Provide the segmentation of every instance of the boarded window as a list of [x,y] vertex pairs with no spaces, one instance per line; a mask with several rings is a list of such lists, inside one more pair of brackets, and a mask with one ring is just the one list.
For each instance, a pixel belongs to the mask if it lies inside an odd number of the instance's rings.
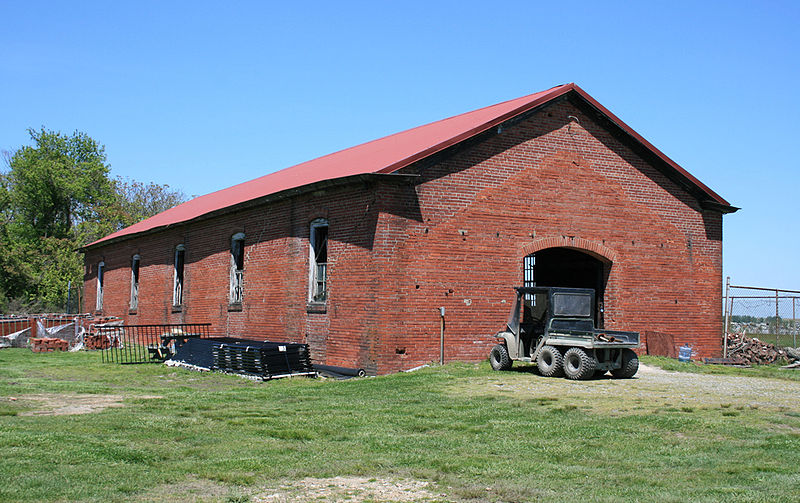
[[241,304],[243,301],[244,286],[243,282],[244,266],[244,251],[245,235],[242,233],[238,233],[232,237],[231,244],[230,286],[229,291],[229,300],[230,304]]
[[178,245],[175,250],[174,263],[173,303],[173,306],[181,306],[183,303],[184,279],[185,247],[184,245]]
[[309,274],[309,300],[312,302],[325,302],[327,299],[327,273],[328,259],[327,255],[328,229],[328,222],[324,219],[316,219],[311,224],[309,240],[310,241]]
[[140,256],[138,254],[133,256],[131,264],[131,280],[130,303],[130,309],[135,310],[138,308],[139,286]]

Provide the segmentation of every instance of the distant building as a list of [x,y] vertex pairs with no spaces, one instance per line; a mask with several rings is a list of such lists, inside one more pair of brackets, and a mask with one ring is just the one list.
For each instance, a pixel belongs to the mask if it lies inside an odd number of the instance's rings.
[[492,335],[504,326],[515,285],[592,287],[598,291],[598,324],[611,328],[670,334],[677,344],[692,343],[698,356],[718,356],[721,350],[722,215],[737,209],[676,164],[573,83],[418,127],[347,149],[195,199],[85,246],[85,303],[103,314],[123,316],[129,323],[211,322],[216,333],[270,340],[308,342],[315,361],[388,373],[439,359],[440,306],[445,308],[445,360],[485,359],[494,341]]

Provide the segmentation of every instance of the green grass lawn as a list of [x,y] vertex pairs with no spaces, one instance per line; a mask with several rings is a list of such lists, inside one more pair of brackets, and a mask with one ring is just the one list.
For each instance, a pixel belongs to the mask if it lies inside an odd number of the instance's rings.
[[[298,378],[261,383],[219,374],[199,373],[157,365],[100,364],[100,354],[90,352],[37,354],[24,350],[0,350],[0,501],[255,501],[266,489],[300,478],[344,475],[429,481],[442,501],[667,501],[800,501],[800,409],[784,406],[747,406],[743,403],[680,405],[670,386],[648,381],[647,376],[631,380],[604,379],[579,383],[536,376],[525,367],[510,372],[494,373],[487,364],[454,364],[384,377],[339,381]],[[66,401],[75,396],[117,399],[120,406],[80,415],[35,414],[47,400]],[[764,386],[796,386],[796,382],[764,378]]]

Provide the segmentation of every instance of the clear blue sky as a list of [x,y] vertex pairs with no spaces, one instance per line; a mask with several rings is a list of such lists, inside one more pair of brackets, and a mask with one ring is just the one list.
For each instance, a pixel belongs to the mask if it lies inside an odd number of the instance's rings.
[[113,174],[160,183],[200,195],[390,133],[569,82],[575,82],[695,176],[742,210],[724,219],[724,265],[734,283],[800,289],[800,216],[797,209],[800,132],[800,102],[794,95],[800,83],[800,2],[425,2],[149,2],[49,2],[1,0],[0,9],[0,149],[13,150],[28,142],[26,127],[85,132],[106,146]]

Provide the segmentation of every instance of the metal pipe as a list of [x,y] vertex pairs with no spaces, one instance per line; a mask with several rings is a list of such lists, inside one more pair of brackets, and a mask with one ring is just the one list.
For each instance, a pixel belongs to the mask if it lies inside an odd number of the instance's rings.
[[336,374],[344,376],[361,377],[366,376],[366,370],[359,368],[351,368],[328,365],[314,364],[314,369],[318,371],[330,372]]
[[[777,290],[775,288],[771,288],[753,287],[745,286],[731,285],[731,289],[732,288],[746,289],[753,290],[767,291],[772,292]],[[778,289],[778,291],[789,293],[800,293],[800,291],[790,290]]]

